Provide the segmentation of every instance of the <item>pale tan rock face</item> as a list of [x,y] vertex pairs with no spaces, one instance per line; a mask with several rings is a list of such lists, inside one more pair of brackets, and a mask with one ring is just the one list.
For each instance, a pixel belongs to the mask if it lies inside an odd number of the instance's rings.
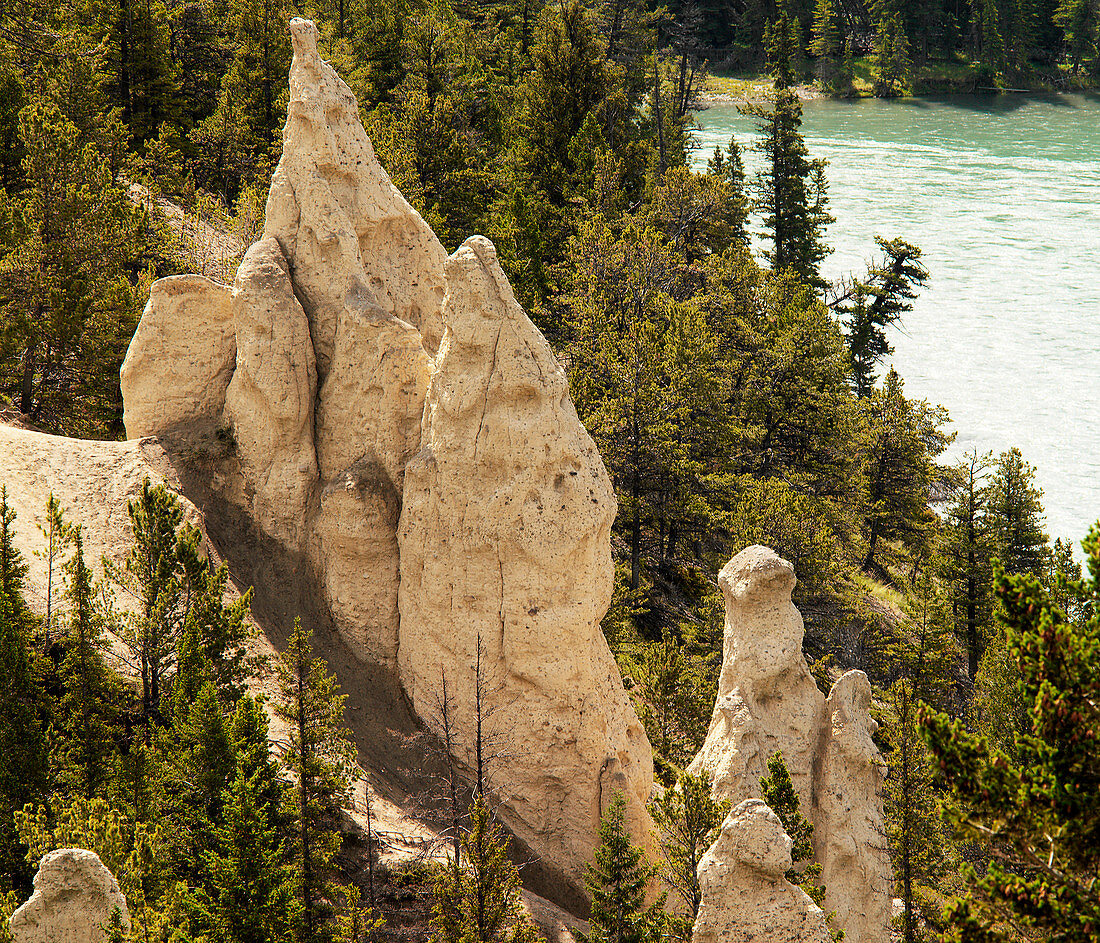
[[804,622],[790,598],[796,581],[793,567],[768,548],[753,545],[735,556],[718,576],[726,607],[723,664],[714,712],[705,743],[689,768],[695,774],[705,771],[712,777],[713,795],[736,803],[761,795],[760,779],[767,774],[767,761],[774,752],[781,750],[800,800],[800,811],[814,826],[815,859],[822,864],[827,908],[837,912],[837,926],[845,930],[847,943],[876,943],[887,938],[892,877],[884,840],[881,789],[881,755],[870,737],[876,726],[869,716],[870,686],[863,672],[850,671],[836,683],[827,703],[810,674],[802,653]]
[[473,753],[474,664],[480,639],[482,672],[492,711],[490,730],[504,739],[511,758],[490,768],[493,786],[505,804],[508,824],[555,866],[579,879],[594,850],[600,813],[616,788],[624,792],[634,825],[649,821],[644,809],[653,778],[649,743],[628,701],[599,625],[610,599],[613,575],[609,537],[616,502],[608,475],[569,398],[565,374],[547,344],[516,301],[488,240],[474,236],[447,260],[443,342],[428,391],[421,453],[407,466],[400,531],[401,560],[399,665],[402,681],[422,717],[434,715],[445,669],[461,746]]
[[790,598],[796,581],[792,566],[766,547],[750,546],[729,561],[718,576],[726,607],[723,662],[715,708],[705,743],[689,768],[696,774],[705,770],[711,777],[715,795],[735,803],[760,795],[760,779],[767,774],[767,762],[773,752],[782,751],[805,814],[812,804],[811,772],[817,747],[816,735],[824,722],[825,699],[810,674],[802,654],[803,620]]
[[430,228],[394,187],[379,163],[360,121],[357,102],[351,90],[317,52],[317,29],[308,20],[294,19],[291,24],[294,53],[282,157],[272,180],[266,208],[265,236],[274,236],[282,245],[311,323],[319,373],[324,383],[334,356],[341,313],[351,298],[371,297],[386,311],[418,329],[430,354],[437,349],[442,329],[440,311],[443,295],[443,263],[447,254]]
[[320,541],[319,563],[325,596],[342,636],[360,658],[370,657],[396,667],[398,622],[398,563],[397,523],[400,513],[405,464],[419,451],[421,421],[430,363],[417,330],[368,301],[340,312],[333,363],[319,398],[316,435],[322,482],[320,512],[315,525]]
[[108,924],[116,907],[120,911],[123,927],[130,928],[126,901],[114,877],[94,852],[81,849],[68,848],[54,851],[44,856],[34,879],[34,890],[30,899],[14,912],[10,920],[10,926],[15,943],[98,943],[106,938],[103,926]]
[[834,685],[828,698],[829,737],[823,754],[821,780],[817,793],[818,809],[814,839],[816,858],[822,865],[821,881],[826,888],[826,907],[836,911],[838,925],[846,929],[846,940],[869,943],[881,940],[890,919],[894,883],[886,838],[881,796],[883,780],[883,757],[871,737],[878,725],[870,716],[871,686],[863,671],[848,671]]
[[774,812],[760,799],[747,799],[728,813],[718,838],[702,859],[697,870],[702,896],[692,938],[694,943],[829,943],[831,939],[823,913],[803,891],[789,883],[783,875],[791,866],[791,842]]
[[185,439],[209,434],[221,420],[226,390],[233,372],[235,353],[230,287],[199,275],[179,275],[157,280],[152,285],[149,300],[127,352],[119,377],[124,400],[124,422],[129,439],[150,435],[172,436]]
[[241,472],[251,492],[251,512],[257,524],[267,533],[300,551],[305,545],[310,502],[317,485],[318,473],[313,441],[313,411],[316,388],[316,372],[307,319],[294,294],[283,252],[275,240],[267,237],[250,247],[238,270],[233,291],[233,321],[236,337],[236,367],[226,393],[225,416],[233,431]]
[[313,23],[294,19],[290,96],[282,157],[269,190],[264,236],[245,255],[230,295],[192,290],[193,304],[173,308],[171,329],[160,324],[167,316],[151,306],[159,344],[138,345],[166,359],[155,385],[127,384],[142,407],[195,358],[188,332],[217,320],[208,308],[220,302],[223,343],[199,375],[219,378],[213,392],[189,389],[179,414],[200,413],[232,438],[172,455],[186,479],[214,496],[203,505],[243,513],[241,531],[260,546],[252,527],[291,552],[308,599],[320,597],[339,634],[356,658],[393,670],[422,719],[432,720],[444,667],[458,727],[460,761],[473,751],[472,667],[480,639],[489,727],[506,736],[512,757],[491,761],[490,778],[507,823],[552,872],[567,876],[561,898],[577,902],[581,879],[595,848],[599,819],[616,791],[624,792],[633,835],[648,845],[652,824],[644,807],[652,784],[652,754],[599,628],[613,592],[610,532],[616,501],[609,477],[569,398],[567,379],[547,343],[518,305],[489,241],[475,236],[450,258],[426,224],[395,189],[374,155],[351,91],[318,54]]

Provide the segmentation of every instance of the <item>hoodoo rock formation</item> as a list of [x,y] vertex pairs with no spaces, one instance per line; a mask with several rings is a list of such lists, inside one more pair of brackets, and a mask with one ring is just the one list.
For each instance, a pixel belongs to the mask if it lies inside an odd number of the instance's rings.
[[812,678],[802,653],[804,624],[790,597],[796,581],[792,565],[764,546],[750,546],[733,558],[718,576],[726,607],[723,660],[716,703],[706,741],[690,767],[692,773],[708,772],[714,795],[737,803],[760,796],[760,779],[767,774],[767,761],[774,752],[782,751],[804,815],[814,824],[814,858],[822,864],[827,910],[836,910],[837,923],[850,943],[875,943],[886,938],[892,889],[892,874],[886,844],[880,787],[882,757],[870,736],[876,725],[869,715],[870,687],[863,672],[851,671],[838,679],[827,701]]
[[106,938],[105,926],[109,926],[114,911],[118,909],[123,927],[128,930],[130,923],[126,900],[116,880],[94,852],[82,849],[68,848],[50,852],[43,857],[34,880],[34,890],[30,899],[15,911],[9,921],[14,943],[98,943]]
[[749,798],[728,813],[718,838],[702,858],[697,870],[702,898],[692,937],[694,943],[829,943],[831,938],[823,913],[803,891],[786,880],[785,873],[791,866],[791,841],[775,813],[762,800]]
[[351,90],[318,55],[314,24],[294,19],[290,98],[281,160],[271,182],[263,238],[248,250],[232,288],[192,276],[158,282],[122,369],[128,436],[160,436],[189,481],[202,480],[205,507],[226,507],[265,542],[266,553],[285,553],[298,579],[312,586],[352,654],[396,676],[420,715],[431,724],[445,671],[461,761],[472,754],[474,665],[480,647],[486,710],[511,757],[488,771],[506,823],[576,893],[595,846],[599,817],[615,790],[624,792],[637,838],[648,841],[651,824],[644,807],[652,782],[652,754],[599,628],[613,588],[609,533],[616,503],[608,475],[569,398],[567,380],[550,347],[519,306],[488,240],[472,237],[450,259],[430,228],[394,187],[374,155]]
[[[554,864],[564,867],[590,853],[603,798],[623,790],[640,827],[653,773],[645,732],[620,693],[617,669],[598,626],[611,598],[613,573],[608,547],[615,500],[610,479],[570,400],[566,376],[548,344],[518,304],[488,240],[473,236],[447,261],[443,340],[427,396],[422,450],[406,469],[400,534],[401,558],[401,678],[419,713],[426,717],[437,710],[441,670],[456,676],[447,686],[457,705],[474,703],[473,676],[451,667],[474,664],[480,644],[484,689],[493,692],[495,713],[486,725],[508,754],[506,779],[493,775],[519,836],[532,845],[545,829],[562,843]],[[472,742],[475,717],[467,710],[456,715],[464,742]],[[586,764],[601,753],[605,758],[595,771]]]

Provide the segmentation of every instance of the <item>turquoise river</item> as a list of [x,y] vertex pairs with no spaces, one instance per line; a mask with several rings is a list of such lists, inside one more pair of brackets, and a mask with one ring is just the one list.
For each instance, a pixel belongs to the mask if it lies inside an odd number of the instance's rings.
[[[901,237],[921,247],[931,278],[900,330],[892,330],[893,361],[910,395],[947,406],[957,435],[948,457],[956,457],[972,448],[997,453],[1015,444],[1037,469],[1050,534],[1078,541],[1100,514],[1100,95],[1003,95],[929,100],[804,103],[804,137],[811,156],[826,158],[832,223],[825,240],[836,249],[822,268],[828,278],[862,270],[876,249],[873,236]],[[754,124],[732,105],[715,105],[701,113],[695,162],[702,166],[716,145],[734,136],[747,149],[755,140]],[[750,177],[758,157],[745,154]]]

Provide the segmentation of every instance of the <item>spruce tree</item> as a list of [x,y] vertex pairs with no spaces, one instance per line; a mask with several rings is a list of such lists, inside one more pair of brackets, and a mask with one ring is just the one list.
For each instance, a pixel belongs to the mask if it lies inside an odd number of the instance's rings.
[[800,800],[793,786],[782,752],[775,752],[768,758],[768,776],[762,778],[760,784],[764,800],[781,821],[786,832],[792,843],[791,853],[792,867],[786,874],[787,881],[803,887],[816,903],[821,904],[824,898],[824,889],[817,885],[815,879],[821,874],[821,866],[813,862],[812,836],[814,827],[800,811]]
[[461,866],[452,856],[436,884],[436,901],[431,923],[439,943],[534,943],[538,936],[519,901],[520,882],[518,871],[508,856],[507,838],[492,815],[484,795],[477,795],[472,804],[461,841],[462,851]]
[[0,485],[0,892],[11,890],[13,884],[24,885],[29,877],[22,847],[14,826],[14,815],[28,802],[38,800],[45,792],[48,778],[46,727],[48,708],[45,691],[30,640],[36,622],[23,598],[23,579],[28,569],[14,543],[13,525],[16,513],[8,506],[6,487]]
[[163,485],[154,486],[147,477],[138,498],[127,503],[134,543],[122,568],[105,564],[108,577],[134,600],[137,612],[127,615],[119,630],[119,639],[125,649],[124,660],[141,680],[142,722],[146,744],[151,742],[154,723],[163,723],[162,699],[167,692],[167,684],[176,664],[176,640],[183,621],[183,601],[177,550],[177,529],[183,516],[177,497]]
[[294,630],[279,661],[279,698],[274,707],[278,717],[289,725],[289,742],[282,758],[295,777],[295,857],[300,903],[300,938],[307,943],[328,938],[331,928],[326,920],[332,915],[324,893],[331,873],[331,862],[341,842],[338,827],[341,802],[346,798],[356,753],[348,732],[342,725],[344,695],[340,695],[335,677],[329,674],[324,659],[313,655],[312,634],[296,618]]
[[977,673],[981,655],[988,640],[992,616],[991,582],[994,541],[988,514],[989,495],[988,476],[993,456],[972,450],[965,454],[953,477],[951,497],[941,538],[937,563],[938,573],[948,586],[956,631],[967,655],[968,676],[972,681]]
[[208,934],[227,943],[280,943],[289,937],[301,914],[296,889],[297,872],[283,834],[287,823],[282,808],[284,786],[269,751],[267,719],[261,706],[248,694],[240,700],[229,726],[235,752],[235,769],[220,795],[221,820],[211,831],[208,844],[202,848],[195,890],[188,893],[183,908],[196,935]]
[[588,943],[653,943],[658,939],[664,919],[663,899],[645,907],[646,886],[653,874],[642,849],[632,843],[625,823],[625,798],[617,791],[602,818],[599,832],[600,844],[596,850],[594,863],[587,869],[585,883],[592,900],[589,922]]
[[665,882],[680,898],[686,909],[688,919],[677,928],[682,939],[690,939],[690,927],[697,915],[702,900],[697,870],[702,857],[716,839],[730,807],[729,800],[718,801],[712,798],[710,780],[706,772],[696,776],[683,771],[678,777],[674,786],[666,789],[660,797],[651,802],[649,808],[654,820],[664,859],[660,874]]
[[1001,938],[1000,928],[1010,924],[1026,934],[1069,943],[1092,943],[1100,932],[1100,895],[1096,879],[1100,866],[1100,656],[1100,526],[1095,524],[1084,542],[1090,576],[1071,589],[1088,602],[1083,619],[1073,620],[1052,600],[1035,575],[997,570],[995,577],[998,610],[1013,657],[1019,666],[1023,696],[1029,706],[1029,730],[1015,737],[1016,761],[944,714],[923,712],[922,723],[939,770],[938,779],[951,790],[947,817],[961,839],[985,843],[997,851],[982,874],[965,866],[968,894],[955,900],[945,915],[954,941],[990,941]]
[[806,283],[818,289],[824,289],[825,283],[819,272],[821,262],[830,250],[823,240],[824,230],[835,219],[829,213],[824,159],[809,159],[801,133],[802,109],[798,96],[787,88],[777,87],[771,105],[751,104],[742,109],[743,113],[757,119],[757,129],[761,136],[756,148],[764,157],[763,168],[756,174],[753,207],[761,216],[764,229],[763,236],[773,246],[763,254],[777,273],[788,269]]
[[1035,469],[1023,457],[1019,449],[1014,446],[999,456],[989,483],[989,515],[996,555],[1007,572],[1040,574],[1045,571],[1049,557],[1048,537],[1043,528],[1045,523],[1042,502],[1042,491],[1035,483]]
[[103,617],[94,598],[90,572],[84,561],[82,531],[76,527],[73,536],[75,547],[72,559],[66,564],[69,582],[70,621],[60,673],[63,689],[59,704],[62,729],[64,733],[63,750],[73,787],[88,798],[101,793],[110,776],[112,752],[112,718],[118,683],[104,660],[106,645],[103,632]]
[[74,528],[64,521],[64,511],[51,491],[47,499],[45,511],[46,519],[45,524],[39,523],[38,528],[46,541],[46,547],[34,553],[46,562],[47,572],[45,631],[48,636],[54,625],[54,573],[64,564],[64,552],[72,541]]
[[901,239],[887,240],[876,235],[875,240],[884,253],[882,259],[870,262],[865,278],[842,280],[839,286],[830,292],[829,305],[845,324],[845,331],[851,353],[856,392],[861,398],[869,395],[876,379],[874,372],[876,365],[894,352],[887,338],[887,329],[901,320],[903,314],[912,310],[912,300],[917,297],[917,288],[927,282],[928,272],[921,262],[921,249]]
[[948,420],[943,407],[933,407],[925,401],[907,400],[899,375],[891,368],[881,390],[875,390],[864,402],[864,413],[868,423],[867,458],[868,501],[864,519],[867,548],[862,565],[867,571],[881,566],[876,559],[882,545],[891,542],[900,545],[911,560],[928,556],[938,525],[928,509],[941,473],[936,461],[953,438],[941,430]]

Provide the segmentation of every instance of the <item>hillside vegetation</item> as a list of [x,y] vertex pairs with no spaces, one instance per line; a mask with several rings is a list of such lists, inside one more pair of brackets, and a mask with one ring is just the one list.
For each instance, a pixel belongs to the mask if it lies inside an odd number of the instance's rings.
[[[913,62],[963,49],[996,84],[1013,81],[1044,57],[1075,76],[1096,66],[1096,5],[1073,0],[1035,10],[1003,0],[943,7],[906,3],[807,7],[654,8],[640,3],[326,3],[296,7],[240,0],[75,6],[50,2],[0,12],[0,392],[30,422],[59,434],[122,436],[118,369],[153,279],[228,252],[198,224],[181,244],[163,196],[248,243],[255,231],[285,117],[289,14],[317,18],[328,56],[353,87],[379,156],[398,186],[450,248],[475,231],[491,236],[519,297],[569,368],[572,396],[611,473],[620,503],[615,529],[616,595],[603,627],[651,738],[663,783],[674,783],[706,733],[721,655],[722,603],[713,578],[723,563],[747,543],[767,543],[795,565],[814,673],[824,688],[843,668],[863,668],[876,686],[888,770],[890,834],[909,940],[943,923],[942,906],[963,887],[959,863],[971,862],[1000,907],[1015,893],[991,885],[989,838],[964,811],[994,800],[964,793],[948,827],[934,757],[921,735],[918,713],[942,709],[1016,765],[1059,751],[1065,731],[1043,725],[1051,704],[1029,618],[1043,611],[1081,654],[1079,691],[1095,683],[1095,600],[1068,545],[1048,541],[1034,471],[1017,449],[944,464],[950,419],[939,405],[906,397],[903,377],[885,370],[890,325],[903,318],[928,274],[904,233],[879,234],[880,255],[865,270],[831,285],[819,275],[830,221],[826,165],[805,151],[796,84],[808,45],[829,84],[845,80],[852,56],[877,43],[874,80],[883,95],[905,91]],[[334,854],[341,754],[325,757],[314,802],[317,842],[292,845],[283,781],[266,749],[265,721],[242,690],[244,671],[223,656],[239,642],[242,614],[219,609],[219,571],[203,567],[162,494],[134,511],[136,545],[156,538],[155,566],[108,575],[147,600],[143,626],[171,624],[176,633],[138,658],[141,699],[102,665],[89,579],[73,541],[46,544],[68,560],[69,625],[45,627],[19,600],[19,559],[4,549],[4,696],[25,713],[0,713],[19,750],[3,756],[0,890],[28,887],[27,848],[70,819],[85,829],[121,828],[118,852],[164,868],[141,894],[163,939],[179,904],[198,940],[235,904],[226,875],[248,867],[271,900],[268,917],[295,893],[302,906],[249,940],[333,933],[328,890],[304,876],[309,853],[322,873]],[[747,180],[737,144],[715,151],[704,174],[687,168],[690,131],[709,59],[722,50],[731,65],[767,63],[774,84],[768,99],[752,106],[763,170]],[[308,651],[308,626],[285,663],[335,697]],[[1089,900],[1089,864],[1071,856],[1057,871]],[[1012,880],[1051,877],[1024,853]],[[986,747],[962,736],[969,752],[957,760],[976,768]],[[43,818],[11,818],[24,802],[44,803]],[[1037,599],[1025,615],[1004,607],[1021,592]],[[154,850],[154,818],[176,826]],[[1096,701],[1073,706],[1085,731]],[[143,538],[141,521],[171,521]],[[148,187],[150,199],[130,199],[133,183]],[[754,232],[767,248],[760,258],[749,249]],[[306,763],[303,741],[286,762]]]

